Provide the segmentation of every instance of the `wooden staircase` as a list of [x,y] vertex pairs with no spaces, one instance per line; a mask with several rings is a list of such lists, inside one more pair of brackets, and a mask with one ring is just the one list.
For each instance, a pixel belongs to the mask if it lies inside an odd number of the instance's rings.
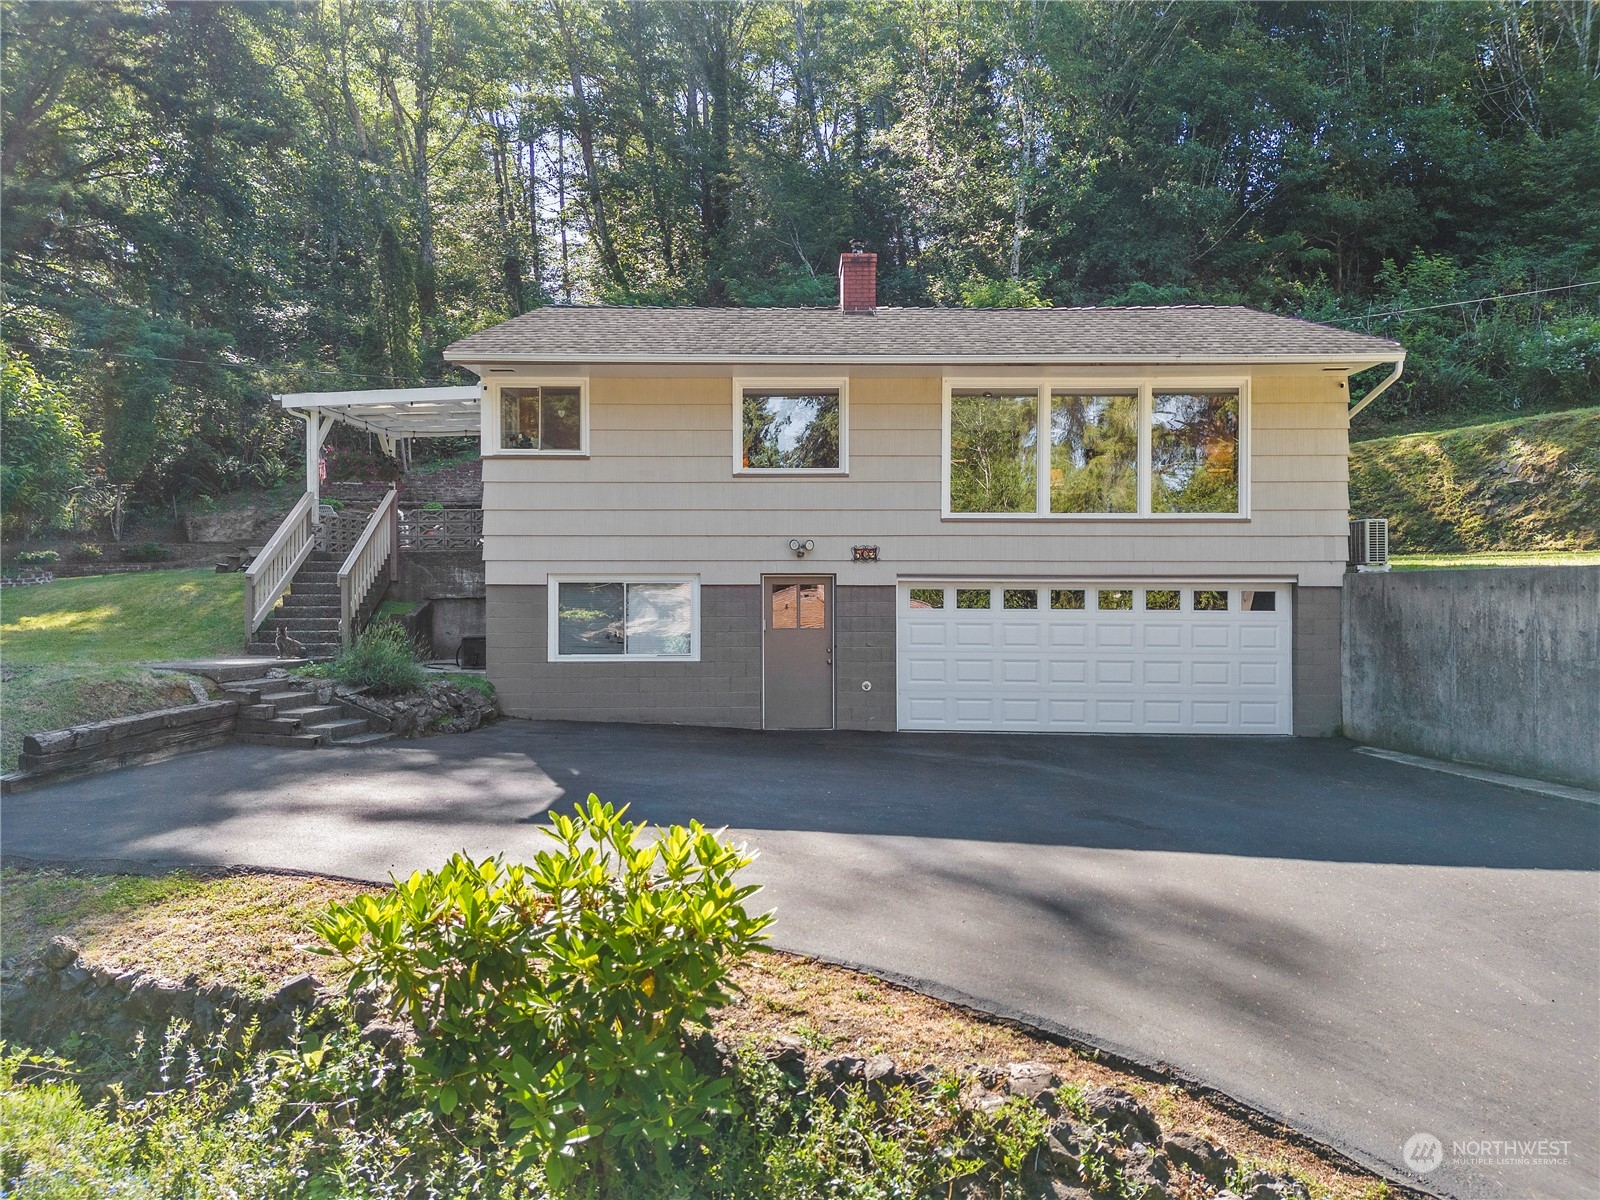
[[248,744],[282,747],[314,748],[324,746],[360,747],[389,740],[394,736],[386,730],[372,727],[382,721],[336,700],[326,704],[318,702],[316,684],[282,678],[265,678],[227,683],[224,695],[240,704],[235,735],[237,741]]
[[276,635],[280,628],[304,648],[297,653],[312,659],[330,659],[341,650],[340,625],[341,601],[337,575],[345,555],[326,551],[313,551],[293,576],[289,593],[256,632],[246,651],[254,655],[277,656]]

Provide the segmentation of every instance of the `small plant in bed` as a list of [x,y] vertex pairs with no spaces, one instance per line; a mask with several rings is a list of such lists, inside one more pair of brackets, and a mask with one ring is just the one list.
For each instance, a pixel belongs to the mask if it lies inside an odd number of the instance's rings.
[[374,695],[383,696],[418,691],[427,684],[427,674],[419,664],[415,647],[404,628],[392,621],[378,621],[369,626],[351,645],[340,652],[330,665],[329,674],[338,682],[347,686],[367,688]]

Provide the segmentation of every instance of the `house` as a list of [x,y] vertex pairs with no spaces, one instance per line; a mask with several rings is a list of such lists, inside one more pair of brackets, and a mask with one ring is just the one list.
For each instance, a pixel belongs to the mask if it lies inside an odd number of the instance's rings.
[[780,729],[1329,734],[1340,722],[1340,589],[1347,557],[1347,459],[1351,372],[1404,361],[1398,343],[1234,306],[995,310],[877,307],[874,254],[842,255],[840,306],[828,309],[544,307],[460,340],[445,355],[482,378],[483,538],[489,671],[508,714],[531,717]]

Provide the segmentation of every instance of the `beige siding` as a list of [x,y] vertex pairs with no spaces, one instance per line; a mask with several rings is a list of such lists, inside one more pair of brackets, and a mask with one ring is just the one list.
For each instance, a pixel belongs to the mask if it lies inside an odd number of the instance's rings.
[[[817,542],[801,569],[837,575],[842,585],[882,586],[908,575],[1153,577],[1253,575],[1288,578],[1307,586],[1338,586],[1343,571],[1347,508],[1347,397],[1340,374],[1256,375],[1251,386],[1250,519],[1060,520],[941,518],[941,377],[874,373],[852,376],[849,393],[849,476],[800,478],[733,475],[732,386],[727,377],[596,375],[590,383],[590,458],[567,460],[491,457],[485,460],[485,561],[490,585],[540,585],[551,572],[689,572],[708,585],[753,583],[763,572],[794,571],[799,565],[785,547],[792,536]],[[871,566],[850,561],[853,544],[879,545],[881,562]]]

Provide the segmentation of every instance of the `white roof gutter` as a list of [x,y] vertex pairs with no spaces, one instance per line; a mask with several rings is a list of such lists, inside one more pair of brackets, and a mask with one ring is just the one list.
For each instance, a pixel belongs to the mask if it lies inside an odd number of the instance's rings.
[[1403,353],[1395,363],[1391,373],[1365,396],[1348,410],[1348,417],[1352,419],[1379,397],[1400,378],[1405,362],[1405,357]]

